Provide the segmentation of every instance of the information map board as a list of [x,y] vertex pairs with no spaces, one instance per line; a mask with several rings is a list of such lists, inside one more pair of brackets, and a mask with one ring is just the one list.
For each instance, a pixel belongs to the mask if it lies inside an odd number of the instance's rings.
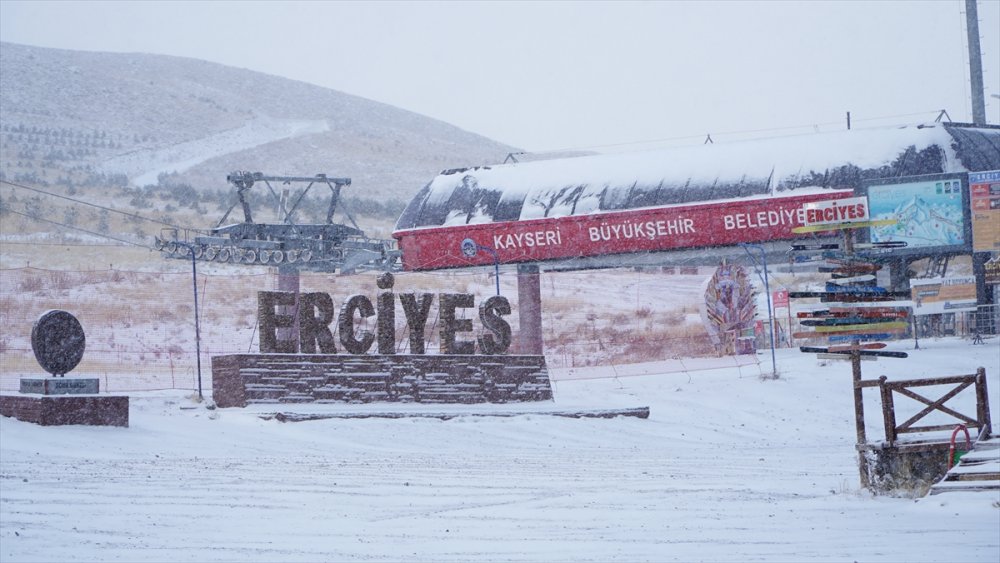
[[905,249],[894,253],[964,252],[970,249],[971,230],[969,224],[965,174],[945,174],[938,175],[880,180],[866,186],[871,220],[895,219],[895,224],[871,227],[869,235],[872,243],[896,241],[906,243]]
[[995,171],[975,172],[969,172],[969,184],[973,245],[973,252],[1000,252],[1000,170]]

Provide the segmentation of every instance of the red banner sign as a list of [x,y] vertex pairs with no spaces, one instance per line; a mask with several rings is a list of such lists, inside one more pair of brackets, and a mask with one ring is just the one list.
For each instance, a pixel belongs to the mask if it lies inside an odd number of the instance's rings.
[[773,292],[772,296],[773,308],[789,308],[789,293],[787,289],[783,289]]
[[494,264],[492,253],[479,253],[472,257],[464,256],[461,249],[463,239],[471,239],[477,245],[494,250],[499,263],[519,263],[642,252],[661,251],[797,238],[802,237],[791,232],[793,228],[804,224],[804,204],[849,196],[851,191],[833,191],[819,194],[728,201],[520,221],[402,230],[393,233],[402,251],[404,269],[423,270]]

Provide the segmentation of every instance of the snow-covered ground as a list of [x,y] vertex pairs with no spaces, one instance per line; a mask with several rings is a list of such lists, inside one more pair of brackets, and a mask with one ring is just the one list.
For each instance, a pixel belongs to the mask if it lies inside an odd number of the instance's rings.
[[[953,493],[918,499],[871,496],[859,489],[855,450],[850,366],[785,349],[778,351],[779,381],[763,381],[759,375],[771,373],[769,353],[761,355],[761,365],[600,379],[568,379],[554,372],[556,401],[549,408],[651,407],[650,419],[566,419],[533,414],[508,418],[326,420],[288,424],[259,418],[268,408],[206,410],[179,391],[133,394],[130,428],[46,427],[0,418],[0,561],[476,561],[1000,561],[1000,493]],[[906,340],[889,347],[912,352],[910,359],[863,362],[864,377],[893,379],[972,373],[980,365],[988,370],[993,419],[1000,418],[1000,345],[995,337],[982,346],[958,339],[922,340],[918,351]],[[868,436],[882,435],[878,397],[867,391]],[[510,406],[427,407],[431,410],[494,411]],[[327,408],[343,410],[387,410],[383,406]],[[919,409],[896,401],[899,410]]]

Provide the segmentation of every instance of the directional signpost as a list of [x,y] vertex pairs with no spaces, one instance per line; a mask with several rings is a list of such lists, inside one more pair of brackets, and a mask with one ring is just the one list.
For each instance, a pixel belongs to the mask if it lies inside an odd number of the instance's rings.
[[[896,241],[858,244],[854,242],[852,233],[856,229],[890,225],[897,222],[893,219],[871,220],[867,196],[844,199],[805,204],[805,224],[792,230],[796,233],[810,233],[830,231],[843,231],[843,244],[821,243],[792,245],[792,252],[819,252],[834,265],[819,269],[832,274],[823,291],[789,292],[789,298],[818,298],[829,305],[826,309],[798,314],[801,324],[813,329],[794,333],[794,338],[826,338],[828,346],[800,346],[800,352],[817,354],[823,358],[842,358],[851,360],[853,380],[857,439],[859,445],[866,444],[861,377],[861,359],[894,358],[907,358],[907,352],[883,350],[885,343],[872,341],[889,339],[907,330],[909,310],[891,303],[910,297],[908,292],[896,292],[877,286],[876,274],[882,267],[854,253],[858,249],[902,248],[907,244]],[[867,460],[859,449],[859,470],[863,487],[870,484]],[[868,303],[880,303],[873,307]]]
[[[796,251],[822,251],[839,250],[842,246],[837,243],[806,243],[802,244],[792,244],[791,250]],[[897,248],[903,248],[909,245],[906,241],[886,241],[882,242],[862,243],[854,242],[854,249],[874,249]]]
[[880,220],[854,221],[850,222],[830,224],[806,225],[793,228],[792,232],[796,234],[803,234],[827,231],[844,230],[869,227],[888,226],[896,223],[896,219],[882,219]]

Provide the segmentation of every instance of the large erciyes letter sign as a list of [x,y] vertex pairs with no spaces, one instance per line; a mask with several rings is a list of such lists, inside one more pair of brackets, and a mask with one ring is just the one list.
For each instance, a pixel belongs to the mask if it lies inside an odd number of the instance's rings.
[[[376,344],[378,354],[395,354],[396,327],[395,322],[395,303],[397,296],[404,312],[409,333],[409,349],[412,354],[425,354],[425,329],[434,298],[433,293],[392,293],[394,278],[389,272],[378,277],[377,286],[384,291],[378,294],[374,303],[365,295],[353,295],[347,298],[336,315],[333,299],[328,293],[319,292],[303,293],[264,291],[258,292],[258,315],[261,353],[312,353],[333,354],[338,351],[331,326],[336,319],[340,343],[349,354],[365,354]],[[501,296],[492,296],[479,304],[478,315],[485,332],[474,340],[461,339],[462,333],[472,333],[473,319],[457,318],[457,309],[476,307],[473,294],[445,294],[438,295],[441,354],[468,355],[478,353],[490,355],[505,353],[511,344],[511,327],[502,317],[511,314],[512,310],[508,300]],[[356,319],[376,316],[376,333],[366,330],[356,331]],[[290,333],[298,324],[298,339],[279,339],[278,332]]]
[[860,197],[845,198],[808,203],[804,205],[804,225],[822,225],[869,221],[868,197],[862,196]]

